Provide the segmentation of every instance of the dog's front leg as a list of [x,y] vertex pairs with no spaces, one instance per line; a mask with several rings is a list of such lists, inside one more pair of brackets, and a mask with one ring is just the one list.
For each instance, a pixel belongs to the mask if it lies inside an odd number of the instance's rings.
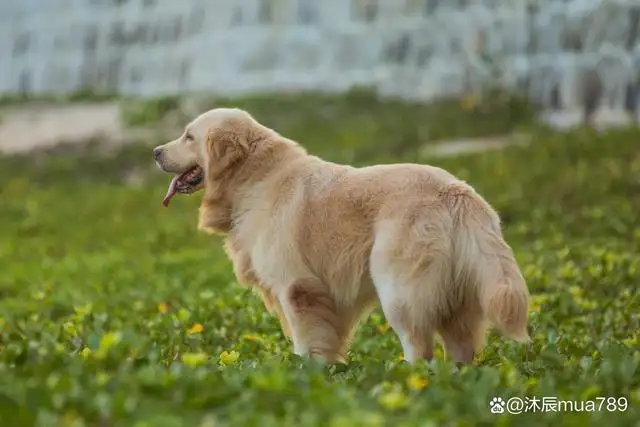
[[225,243],[225,250],[233,265],[234,273],[239,283],[250,286],[256,290],[261,298],[267,310],[271,313],[275,313],[278,317],[280,321],[282,329],[285,335],[291,337],[290,327],[279,302],[257,277],[253,269],[250,258],[245,252],[240,250],[233,239],[230,236]]
[[260,286],[260,281],[256,275],[251,262],[250,256],[245,252],[239,249],[231,238],[227,238],[224,248],[233,266],[234,274],[239,283],[252,286]]
[[292,337],[291,333],[291,329],[288,321],[283,312],[282,307],[278,299],[274,297],[272,293],[258,285],[254,288],[258,292],[263,301],[266,308],[270,313],[275,313],[279,319],[283,333],[288,337]]
[[313,278],[298,279],[278,296],[284,313],[290,324],[295,353],[300,356],[309,356],[317,358],[326,363],[346,363],[346,337],[337,312],[335,302],[327,287],[320,280]]

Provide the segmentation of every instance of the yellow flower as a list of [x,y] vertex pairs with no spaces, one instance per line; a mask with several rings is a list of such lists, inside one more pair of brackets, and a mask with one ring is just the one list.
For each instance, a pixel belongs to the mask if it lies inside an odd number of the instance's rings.
[[530,306],[531,310],[535,312],[539,312],[540,310],[542,305],[549,301],[549,296],[546,294],[535,294],[537,295],[532,295],[530,299]]
[[88,358],[90,356],[91,352],[91,350],[87,347],[85,347],[80,353],[83,358]]
[[162,302],[157,305],[157,307],[159,312],[163,314],[167,313],[168,311],[168,306],[166,303]]
[[378,325],[377,328],[378,332],[383,333],[387,332],[388,331],[390,327],[388,323],[386,323],[382,325]]
[[182,356],[182,361],[184,365],[191,367],[196,367],[206,362],[207,358],[207,354],[202,352],[196,353],[184,353]]
[[100,344],[100,348],[103,349],[108,350],[112,348],[121,341],[122,334],[119,332],[108,332],[101,337]]
[[422,390],[426,387],[428,383],[428,379],[425,377],[415,374],[411,374],[407,379],[407,385],[412,389],[416,391]]
[[202,324],[198,323],[194,323],[188,330],[188,334],[191,334],[200,333],[204,331],[204,328]]
[[100,341],[100,344],[96,354],[98,358],[105,358],[111,349],[115,347],[122,339],[122,334],[119,332],[108,332],[103,335]]
[[220,363],[221,363],[225,365],[230,365],[237,361],[239,357],[239,353],[237,351],[233,351],[227,352],[228,351],[224,351],[220,354],[219,359]]
[[405,407],[408,405],[409,401],[408,397],[400,391],[392,391],[379,397],[378,401],[381,405],[387,409],[392,410],[400,409]]
[[264,341],[263,340],[259,335],[251,334],[245,334],[243,337],[244,340],[252,342],[256,342],[260,343]]
[[582,288],[579,287],[574,285],[569,288],[569,290],[572,296],[577,297],[581,296],[583,295],[583,291]]

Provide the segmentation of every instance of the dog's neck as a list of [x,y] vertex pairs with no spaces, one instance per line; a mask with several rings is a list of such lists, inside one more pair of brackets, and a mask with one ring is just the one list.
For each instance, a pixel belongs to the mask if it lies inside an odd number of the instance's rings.
[[261,141],[255,141],[250,146],[250,153],[237,168],[231,168],[220,176],[216,181],[205,188],[205,194],[200,209],[199,228],[213,234],[226,235],[232,231],[234,224],[234,219],[241,215],[240,210],[242,195],[252,191],[251,187],[268,179],[272,174],[280,173],[289,165],[293,163],[298,159],[308,156],[306,150],[294,141],[287,139],[276,134],[276,138],[271,137]]

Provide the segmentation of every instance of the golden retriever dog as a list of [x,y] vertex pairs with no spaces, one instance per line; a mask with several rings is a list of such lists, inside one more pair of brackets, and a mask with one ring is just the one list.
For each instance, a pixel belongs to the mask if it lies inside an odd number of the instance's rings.
[[259,123],[246,111],[230,108],[217,108],[202,114],[186,126],[182,136],[154,149],[154,157],[161,170],[174,175],[164,203],[166,207],[174,194],[203,190],[198,229],[225,236],[225,247],[239,282],[257,288],[268,308],[279,316],[284,333],[292,339],[295,354],[318,357],[326,363],[346,363],[347,352],[357,324],[379,303],[388,322],[398,336],[407,362],[432,358],[435,335],[441,337],[447,356],[457,363],[470,363],[484,344],[487,328],[493,326],[515,341],[528,342],[528,309],[529,291],[509,245],[504,240],[497,212],[471,187],[441,168],[415,164],[390,164],[358,168],[329,162],[309,154],[296,142]]

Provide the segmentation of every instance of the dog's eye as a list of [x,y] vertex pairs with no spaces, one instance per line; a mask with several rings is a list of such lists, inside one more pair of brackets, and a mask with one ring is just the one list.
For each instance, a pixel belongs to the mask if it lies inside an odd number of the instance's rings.
[[190,141],[194,140],[194,139],[193,135],[188,133],[188,134],[185,135],[185,140]]

